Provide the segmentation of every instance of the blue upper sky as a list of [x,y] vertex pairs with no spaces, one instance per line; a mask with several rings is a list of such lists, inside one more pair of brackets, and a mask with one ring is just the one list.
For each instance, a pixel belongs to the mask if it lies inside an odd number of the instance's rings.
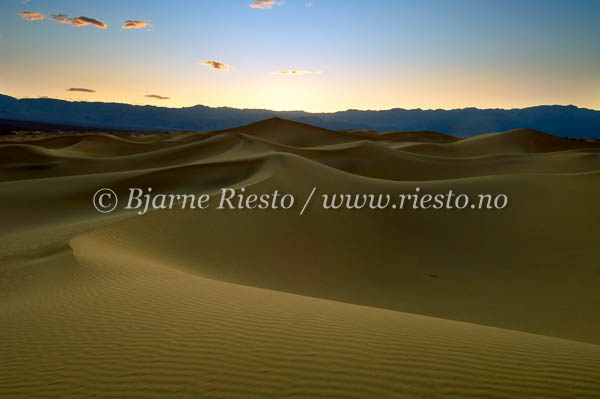
[[[77,100],[110,101],[169,106],[205,105],[319,111],[349,109],[500,107],[509,108],[545,104],[571,104],[600,110],[600,0],[486,1],[282,0],[182,0],[174,1],[154,0],[103,1],[68,0],[0,0],[0,93],[21,97],[45,96]],[[129,21],[130,30],[122,28]]]

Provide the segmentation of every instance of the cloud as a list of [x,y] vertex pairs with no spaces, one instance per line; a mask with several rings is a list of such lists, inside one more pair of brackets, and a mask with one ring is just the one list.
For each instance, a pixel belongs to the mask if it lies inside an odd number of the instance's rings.
[[80,92],[91,93],[95,93],[96,91],[96,90],[85,88],[70,88],[66,90],[72,92]]
[[292,76],[296,76],[312,74],[321,74],[322,72],[323,71],[319,71],[296,70],[289,70],[287,71],[282,71],[274,72],[274,74],[279,75]]
[[42,20],[46,18],[46,16],[38,12],[21,12],[17,14],[24,20],[31,21]]
[[65,14],[56,14],[49,17],[60,23],[64,23],[79,27],[80,26],[92,25],[102,29],[106,29],[107,25],[103,22],[97,19],[81,16],[70,18]]
[[135,20],[127,20],[122,27],[122,29],[139,29],[144,27],[148,25],[147,22],[143,21]]
[[306,7],[311,7],[314,5],[310,2],[308,2],[303,5]]
[[171,98],[169,97],[163,96],[155,94],[149,94],[144,96],[146,97],[161,100],[168,100]]
[[213,61],[206,61],[199,64],[212,67],[214,69],[228,71],[230,68],[230,66],[221,62]]
[[[98,19],[81,16],[70,18],[65,14],[53,14],[49,18],[57,22],[63,23],[70,24],[74,26],[83,26],[90,25],[95,26],[102,29],[106,29],[107,25],[103,22]],[[17,14],[23,19],[29,21],[44,20],[46,16],[38,12],[21,12]],[[142,22],[140,21],[126,21],[129,22]]]
[[252,1],[249,5],[249,7],[253,8],[262,9],[270,9],[275,5],[282,5],[284,1],[266,0],[252,0]]

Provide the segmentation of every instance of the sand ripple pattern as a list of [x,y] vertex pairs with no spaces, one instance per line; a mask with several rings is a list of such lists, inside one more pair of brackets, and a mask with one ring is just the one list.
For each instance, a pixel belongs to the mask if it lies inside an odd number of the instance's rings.
[[[224,132],[132,134],[34,134],[0,138],[0,352],[0,398],[536,398],[600,398],[600,306],[597,220],[600,195],[600,147],[597,143],[563,139],[524,129],[460,140],[433,132],[334,132],[277,118]],[[499,214],[434,215],[407,211],[404,215],[350,213],[326,214],[314,208],[304,217],[280,213],[157,212],[141,217],[122,211],[106,218],[94,211],[89,200],[99,187],[111,187],[120,193],[133,186],[152,186],[163,191],[212,193],[224,186],[248,187],[249,191],[281,189],[300,194],[313,187],[350,192],[407,192],[417,184],[428,190],[456,189],[468,193],[504,191],[518,204]]]

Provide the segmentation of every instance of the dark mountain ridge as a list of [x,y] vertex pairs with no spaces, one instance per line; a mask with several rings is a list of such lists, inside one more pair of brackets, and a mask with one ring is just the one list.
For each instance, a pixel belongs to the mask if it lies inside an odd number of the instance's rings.
[[108,129],[145,131],[166,130],[195,130],[204,131],[228,129],[276,116],[334,130],[368,129],[379,132],[390,131],[435,131],[459,137],[468,137],[483,133],[521,128],[527,128],[542,131],[558,136],[574,138],[600,138],[600,111],[571,106],[547,105],[516,109],[485,109],[469,108],[449,110],[394,109],[378,111],[349,110],[330,113],[312,113],[301,111],[275,111],[259,109],[240,109],[225,107],[214,108],[200,105],[189,107],[177,108],[96,102],[73,102],[48,98],[30,99],[18,99],[0,94],[0,118],[15,120]]

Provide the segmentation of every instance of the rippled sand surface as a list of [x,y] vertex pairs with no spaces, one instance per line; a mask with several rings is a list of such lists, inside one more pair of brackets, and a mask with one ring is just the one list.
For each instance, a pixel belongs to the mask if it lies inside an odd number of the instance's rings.
[[[204,133],[106,134],[23,134],[0,137],[0,398],[199,398],[593,398],[600,397],[600,265],[599,259],[600,147],[597,143],[563,139],[524,129],[459,140],[433,132],[335,132],[276,118],[228,131]],[[313,203],[301,217],[298,204],[292,210],[157,210],[141,216],[119,208],[114,214],[99,214],[92,205],[93,193],[105,186],[125,198],[129,187],[153,188],[154,192],[217,195],[221,187],[246,188],[248,193],[288,192],[303,200],[315,186],[319,193],[412,193],[418,186],[422,192],[505,193],[511,202],[504,210],[327,211]]]

